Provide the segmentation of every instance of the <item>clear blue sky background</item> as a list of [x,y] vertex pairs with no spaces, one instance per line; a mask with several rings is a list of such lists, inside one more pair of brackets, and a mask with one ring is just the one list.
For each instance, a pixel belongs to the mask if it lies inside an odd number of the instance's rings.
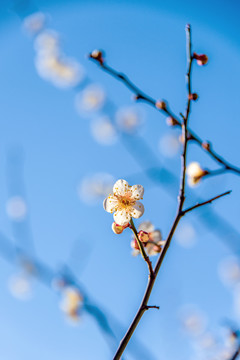
[[[38,258],[55,269],[68,260],[74,245],[79,238],[75,260],[71,263],[76,274],[89,293],[108,313],[112,313],[123,325],[124,330],[129,326],[142,297],[147,282],[147,269],[141,258],[132,258],[130,246],[131,235],[129,230],[120,236],[114,235],[111,229],[112,217],[103,210],[101,201],[89,206],[78,198],[77,188],[82,179],[97,172],[111,173],[115,179],[124,178],[132,184],[141,183],[145,188],[144,204],[146,209],[143,219],[152,220],[166,237],[176,212],[178,187],[174,185],[171,196],[143,173],[141,167],[125,148],[120,140],[110,146],[99,145],[90,134],[90,120],[78,115],[74,105],[75,90],[61,90],[38,76],[34,64],[33,40],[23,32],[21,19],[11,10],[12,2],[3,0],[0,5],[0,76],[1,82],[0,115],[0,231],[13,239],[13,227],[7,216],[5,206],[9,193],[9,180],[7,176],[7,157],[10,149],[18,145],[24,153],[24,184],[29,211],[27,223],[31,230],[31,240]],[[217,150],[233,163],[239,166],[239,85],[240,81],[239,6],[237,1],[143,1],[37,1],[34,8],[50,15],[48,27],[59,32],[65,53],[81,62],[91,80],[103,85],[110,100],[117,108],[132,104],[132,95],[122,85],[102,72],[86,58],[86,54],[97,47],[105,50],[109,64],[126,73],[145,91],[155,98],[166,98],[176,113],[184,111],[186,102],[185,79],[186,64],[185,47],[185,23],[192,24],[194,51],[208,53],[210,63],[204,68],[193,66],[193,88],[199,95],[199,101],[193,104],[190,125],[201,137],[211,140]],[[177,315],[183,304],[194,304],[208,316],[208,329],[219,336],[219,325],[224,317],[238,321],[233,305],[232,292],[222,284],[218,274],[218,264],[233,251],[227,244],[237,240],[228,232],[213,233],[218,225],[212,224],[212,229],[204,227],[199,218],[206,210],[199,211],[189,217],[197,232],[195,246],[188,249],[173,241],[164,263],[149,303],[160,306],[160,310],[146,313],[131,343],[133,347],[136,339],[151,350],[153,359],[198,359],[190,340],[181,330]],[[12,297],[8,290],[7,283],[10,276],[17,272],[17,268],[1,260],[0,265],[0,357],[9,360],[51,359],[66,360],[107,360],[113,356],[93,319],[84,313],[79,326],[70,326],[58,308],[59,299],[54,292],[34,280],[32,301],[21,302]],[[192,194],[207,199],[229,189],[233,190],[232,195],[210,206],[228,221],[239,231],[239,177],[229,174],[207,180],[194,190],[187,188],[187,204],[192,204]],[[141,103],[146,119],[140,133],[161,164],[178,176],[180,169],[179,155],[172,159],[165,158],[158,150],[159,138],[170,132],[163,116]],[[216,168],[215,164],[193,144],[189,153],[189,160],[195,160],[207,167]],[[141,142],[137,141],[139,157],[142,157]],[[139,358],[130,353],[126,359]],[[150,167],[158,164],[147,159]]]

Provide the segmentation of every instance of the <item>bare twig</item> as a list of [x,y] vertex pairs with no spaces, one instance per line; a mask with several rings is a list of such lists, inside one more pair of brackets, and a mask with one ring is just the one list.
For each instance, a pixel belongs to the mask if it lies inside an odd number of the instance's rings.
[[206,201],[201,203],[197,203],[197,204],[182,211],[182,216],[183,216],[187,213],[195,209],[205,205],[208,204],[209,204],[218,199],[222,197],[231,193],[231,191],[228,191],[224,193],[214,197]]
[[146,263],[147,263],[149,271],[149,276],[150,278],[155,277],[152,266],[152,264],[144,249],[144,247],[141,241],[139,240],[137,231],[133,222],[132,217],[130,221],[131,228],[133,232],[139,248],[141,254]]
[[[113,360],[119,360],[123,353],[136,328],[144,313],[148,308],[148,301],[150,296],[157,276],[163,261],[171,242],[173,236],[178,224],[180,220],[184,214],[183,208],[185,197],[185,186],[186,164],[187,144],[189,139],[188,136],[188,132],[187,128],[188,120],[191,108],[191,72],[192,59],[191,50],[191,30],[190,25],[187,25],[186,30],[187,37],[188,69],[186,76],[187,80],[188,98],[186,112],[183,118],[183,122],[182,127],[184,142],[183,141],[182,163],[180,189],[178,200],[179,201],[177,213],[165,243],[165,246],[160,254],[154,269],[154,276],[149,278],[147,287],[145,293],[138,311],[130,326],[120,344],[115,355]],[[205,202],[206,204],[228,193],[223,193],[225,194],[220,195]],[[199,204],[194,206],[191,210],[192,210],[201,205]],[[187,209],[189,213],[190,210],[191,209]]]
[[[174,125],[182,128],[182,122],[170,109],[168,105],[161,107],[157,107],[156,105],[158,101],[148,95],[141,90],[123,73],[117,71],[108,65],[106,63],[102,56],[100,57],[96,57],[92,55],[92,53],[88,56],[99,65],[101,69],[120,81],[135,94],[135,98],[136,100],[145,102],[166,115],[174,119]],[[229,171],[234,173],[240,176],[240,168],[233,165],[222,157],[217,152],[213,150],[211,143],[203,140],[193,131],[188,128],[187,134],[189,139],[197,144],[208,153],[210,157],[211,157],[223,167],[223,172]],[[189,89],[189,95],[191,95],[191,89]],[[182,113],[180,117],[183,117]]]

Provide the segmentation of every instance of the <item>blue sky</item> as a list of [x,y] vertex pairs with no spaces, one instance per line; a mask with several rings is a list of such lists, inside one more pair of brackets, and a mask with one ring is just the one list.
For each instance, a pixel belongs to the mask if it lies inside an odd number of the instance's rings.
[[[169,192],[147,177],[139,163],[139,158],[144,164],[144,168],[162,165],[178,177],[180,169],[180,153],[173,158],[166,157],[159,150],[160,137],[174,133],[166,126],[164,117],[143,103],[137,107],[144,119],[137,138],[124,137],[132,149],[129,153],[120,138],[111,145],[100,145],[91,134],[93,116],[87,118],[76,111],[75,93],[84,89],[84,83],[78,88],[61,89],[38,75],[35,65],[34,39],[23,31],[21,19],[11,10],[11,2],[1,3],[0,37],[2,46],[0,64],[1,90],[0,193],[0,230],[11,239],[19,242],[30,255],[34,254],[55,270],[67,261],[91,297],[105,309],[108,314],[112,313],[127,329],[135,313],[146,286],[147,276],[145,263],[139,258],[132,258],[130,246],[131,235],[129,230],[118,236],[111,231],[112,216],[103,211],[101,200],[89,204],[78,196],[78,189],[83,180],[97,173],[109,173],[115,179],[124,178],[132,184],[141,184],[145,187],[143,220],[151,220],[166,236],[174,218],[177,202],[178,184],[174,183]],[[192,24],[194,51],[208,53],[209,65],[201,68],[193,64],[193,88],[199,95],[199,100],[193,104],[190,125],[201,137],[212,141],[216,150],[234,164],[239,165],[239,127],[238,114],[240,49],[238,41],[239,27],[239,4],[235,1],[208,2],[146,1],[88,1],[38,1],[30,9],[39,10],[48,15],[47,28],[52,29],[59,34],[63,51],[67,56],[80,62],[84,68],[89,82],[101,85],[106,90],[108,104],[99,115],[110,115],[112,120],[117,109],[133,105],[132,94],[115,80],[102,72],[85,55],[96,48],[104,48],[109,64],[125,73],[146,92],[155,98],[166,98],[176,114],[184,110],[186,102],[185,74],[186,68],[185,43],[185,23]],[[154,359],[195,359],[195,341],[182,332],[177,314],[182,305],[192,304],[205,313],[208,319],[207,331],[217,335],[221,344],[221,321],[227,317],[239,322],[239,316],[234,309],[233,291],[222,283],[218,273],[219,263],[233,253],[227,243],[238,240],[227,230],[213,222],[210,229],[205,227],[199,217],[210,217],[206,209],[202,209],[182,221],[191,223],[195,230],[193,247],[183,247],[174,239],[161,271],[151,298],[151,304],[160,304],[160,310],[146,313],[131,343],[132,348],[137,348],[134,338],[150,349]],[[69,326],[59,308],[59,295],[33,280],[33,299],[24,302],[14,299],[7,288],[8,279],[21,270],[1,260],[0,285],[0,330],[2,341],[0,356],[9,360],[68,359],[111,359],[113,354],[92,318],[84,313],[78,326]],[[204,181],[194,189],[187,188],[187,205],[199,197],[207,199],[229,189],[233,190],[231,195],[210,206],[239,231],[239,177],[230,174]],[[27,215],[21,224],[11,221],[6,212],[6,203],[12,195],[23,196],[27,204]],[[199,161],[203,166],[214,169],[217,165],[195,146],[191,144],[187,161]],[[145,142],[155,155],[154,161],[142,151]],[[15,164],[12,159],[11,153],[18,154]],[[136,358],[129,352],[127,359]],[[134,151],[138,160],[130,154]],[[160,177],[160,185],[165,180]]]

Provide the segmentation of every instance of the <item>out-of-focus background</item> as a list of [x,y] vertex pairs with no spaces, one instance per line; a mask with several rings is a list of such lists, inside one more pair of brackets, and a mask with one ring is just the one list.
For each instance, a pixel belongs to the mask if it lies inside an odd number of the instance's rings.
[[[186,104],[186,53],[185,24],[192,24],[194,51],[208,54],[209,62],[204,68],[193,64],[193,90],[199,94],[199,100],[192,105],[190,127],[203,138],[211,141],[215,149],[233,164],[239,165],[239,84],[240,80],[239,5],[237,1],[112,1],[30,1],[5,1],[0,3],[0,81],[1,85],[0,108],[0,322],[0,357],[9,360],[51,359],[66,360],[104,360],[112,358],[117,345],[133,318],[144,292],[147,280],[146,264],[141,258],[132,256],[131,233],[127,228],[120,236],[111,231],[112,215],[103,211],[102,202],[117,179],[122,178],[132,184],[142,184],[145,189],[144,201],[145,213],[135,224],[149,219],[166,238],[176,211],[180,168],[180,131],[168,128],[165,117],[144,103],[135,103],[129,90],[101,70],[86,57],[95,48],[103,49],[108,63],[126,74],[145,92],[156,99],[166,99],[176,115],[184,111]],[[239,211],[240,177],[231,173],[203,180],[196,188],[187,187],[186,206],[195,204],[198,199],[205,200],[231,188],[232,194],[185,217],[180,224],[164,262],[149,303],[160,306],[160,310],[150,310],[145,314],[128,347],[124,359],[230,359],[236,345],[229,337],[229,328],[238,328],[240,317],[240,268],[238,259],[240,247]],[[218,169],[217,165],[194,144],[189,146],[188,162],[197,161],[205,168]]]

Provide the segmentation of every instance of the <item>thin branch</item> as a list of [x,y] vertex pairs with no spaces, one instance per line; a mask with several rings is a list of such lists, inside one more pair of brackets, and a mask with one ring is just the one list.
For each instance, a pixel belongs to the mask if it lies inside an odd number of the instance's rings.
[[[168,236],[164,247],[159,257],[154,270],[154,277],[149,277],[147,287],[142,302],[136,315],[133,321],[121,342],[113,360],[119,360],[125,349],[140,320],[146,310],[146,308],[150,296],[158,273],[171,241],[176,228],[182,216],[182,208],[184,203],[185,195],[185,185],[186,163],[187,141],[188,143],[187,132],[187,125],[188,119],[190,112],[190,97],[188,96],[186,114],[184,118],[183,127],[184,144],[183,146],[182,161],[181,178],[180,187],[179,204],[177,214],[170,231]],[[186,30],[187,34],[188,46],[188,62],[187,81],[188,95],[191,90],[191,65],[192,61],[191,52],[191,30],[190,25],[187,25]]]
[[130,221],[131,228],[133,232],[139,248],[141,254],[143,258],[147,264],[149,271],[149,276],[150,278],[155,277],[152,266],[152,264],[144,249],[144,247],[141,241],[139,240],[137,231],[133,222],[132,217]]
[[[138,88],[125,74],[117,71],[108,65],[106,63],[102,56],[99,61],[99,57],[95,57],[91,54],[89,55],[89,58],[96,62],[100,67],[103,70],[116,79],[120,81],[129,89],[135,94],[135,98],[136,100],[145,102],[166,115],[171,117],[174,121],[174,125],[178,127],[182,127],[182,121],[170,110],[169,106],[164,107],[160,108],[156,106],[157,100],[151,97]],[[203,140],[194,132],[188,128],[188,138],[192,141],[199,145],[202,149],[206,151],[209,155],[211,157],[222,166],[224,167],[225,171],[229,171],[234,173],[240,176],[240,168],[233,165],[226,160],[216,152],[212,148],[211,143]],[[189,94],[191,94],[191,87],[189,90]]]
[[206,201],[201,203],[197,203],[197,204],[182,211],[182,216],[183,216],[187,213],[195,209],[205,205],[208,204],[209,204],[218,199],[226,195],[228,195],[232,192],[230,191],[232,190],[228,191],[212,198]]
[[235,352],[231,358],[230,360],[236,360],[238,357],[240,353],[240,346]]
[[[182,210],[183,208],[185,197],[185,188],[186,166],[187,145],[189,140],[187,126],[190,113],[191,109],[191,71],[192,65],[191,44],[191,30],[190,25],[187,25],[186,30],[187,40],[188,70],[186,76],[187,83],[188,97],[187,106],[185,116],[183,116],[183,124],[181,125],[183,133],[183,141],[182,164],[181,172],[180,191],[178,199],[179,203],[177,213],[174,221],[169,233],[162,251],[160,254],[154,269],[154,276],[149,278],[147,287],[143,298],[140,306],[130,326],[121,342],[113,359],[114,360],[119,360],[123,353],[136,328],[144,313],[149,307],[147,305],[157,276],[170,244],[175,231],[180,220],[186,213]],[[189,212],[197,207],[202,206],[213,201],[218,198],[225,195],[230,192],[225,193],[220,195],[209,200],[204,203],[198,204],[184,211]]]
[[145,308],[145,310],[152,309],[158,309],[159,311],[160,307],[158,306],[154,306],[156,305],[152,306],[146,305]]

